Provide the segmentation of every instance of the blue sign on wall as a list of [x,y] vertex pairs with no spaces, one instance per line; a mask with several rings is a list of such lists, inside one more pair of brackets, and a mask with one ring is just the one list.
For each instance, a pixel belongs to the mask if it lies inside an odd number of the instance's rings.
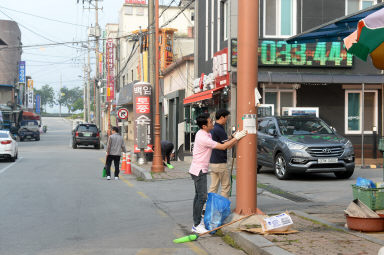
[[36,95],[36,100],[35,104],[36,108],[35,112],[38,114],[42,113],[41,112],[41,98],[39,94]]
[[25,71],[25,61],[20,61],[19,64],[19,83],[24,83],[24,85],[26,81],[25,74],[26,74]]

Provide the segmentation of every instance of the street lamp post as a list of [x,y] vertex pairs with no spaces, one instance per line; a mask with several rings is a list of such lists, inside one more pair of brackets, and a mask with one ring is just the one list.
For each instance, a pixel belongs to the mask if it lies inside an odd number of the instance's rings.
[[155,53],[156,57],[155,70],[155,84],[156,82],[155,91],[155,114],[154,137],[154,151],[153,160],[151,168],[151,172],[164,172],[164,168],[162,160],[161,151],[161,146],[160,135],[161,129],[160,122],[159,99],[159,0],[155,0]]

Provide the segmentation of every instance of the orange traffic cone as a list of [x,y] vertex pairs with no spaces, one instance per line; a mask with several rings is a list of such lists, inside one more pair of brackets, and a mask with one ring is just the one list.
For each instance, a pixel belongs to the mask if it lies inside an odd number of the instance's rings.
[[127,165],[125,164],[127,164],[126,159],[126,155],[127,154],[123,153],[123,160],[122,161],[121,170],[125,170]]
[[127,156],[127,160],[126,165],[125,174],[132,174],[131,169],[131,164],[130,153],[128,153]]

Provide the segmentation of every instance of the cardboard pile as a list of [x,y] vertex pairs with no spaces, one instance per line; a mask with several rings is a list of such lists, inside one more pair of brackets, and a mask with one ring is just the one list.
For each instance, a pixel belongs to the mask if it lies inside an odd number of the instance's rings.
[[356,199],[352,201],[344,212],[349,216],[351,217],[366,218],[380,218],[380,217],[377,213],[372,210],[362,202],[360,200]]
[[266,215],[257,215],[257,217],[251,218],[244,222],[240,226],[240,230],[252,233],[259,234],[265,234],[263,235],[272,234],[286,234],[297,233],[297,230],[292,230],[291,227],[294,224],[288,212],[286,212],[281,214],[269,217]]

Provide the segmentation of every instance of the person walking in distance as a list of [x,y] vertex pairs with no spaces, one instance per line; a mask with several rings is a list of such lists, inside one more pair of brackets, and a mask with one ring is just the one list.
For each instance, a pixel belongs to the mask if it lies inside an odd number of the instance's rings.
[[107,154],[106,164],[106,168],[107,180],[111,180],[111,176],[110,169],[112,164],[112,160],[114,162],[115,170],[114,176],[115,180],[119,180],[119,171],[120,159],[122,151],[125,153],[126,149],[123,138],[122,138],[118,132],[118,128],[113,126],[111,130],[112,134],[108,138],[106,154]]
[[[221,183],[221,195],[227,198],[229,197],[230,185],[230,174],[227,167],[227,150],[223,150],[213,149],[212,154],[210,159],[211,177],[211,184],[208,193],[217,193]],[[230,113],[227,109],[220,109],[215,113],[216,120],[213,128],[210,132],[212,136],[212,140],[222,144],[228,141],[228,137],[225,131],[224,127],[229,117]],[[234,144],[233,145],[228,148],[231,148]]]
[[199,233],[203,233],[207,231],[202,220],[202,213],[203,207],[207,199],[207,175],[209,163],[212,151],[212,149],[225,150],[233,145],[247,134],[245,130],[235,133],[234,138],[222,144],[214,141],[211,136],[210,132],[213,128],[213,122],[208,113],[205,113],[198,116],[196,120],[199,130],[196,134],[194,144],[192,162],[189,171],[194,182],[195,192],[193,203],[193,221],[192,232]]

